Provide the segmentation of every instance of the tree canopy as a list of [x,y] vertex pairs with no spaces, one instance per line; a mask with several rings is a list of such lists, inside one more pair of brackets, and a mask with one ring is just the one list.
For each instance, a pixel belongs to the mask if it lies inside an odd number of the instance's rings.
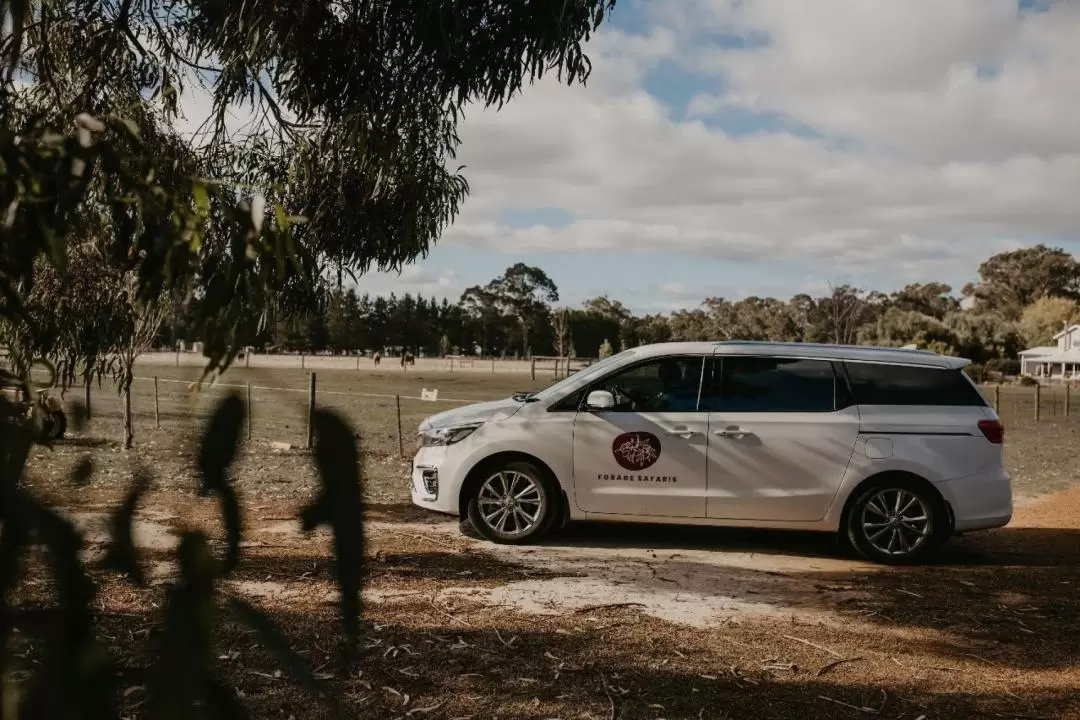
[[976,309],[994,311],[1013,321],[1019,320],[1024,308],[1043,297],[1061,297],[1080,300],[1080,264],[1074,256],[1060,248],[1051,248],[1040,244],[1035,246],[996,254],[985,261],[978,267],[979,281],[964,287],[964,295],[974,299]]
[[[451,162],[458,143],[457,124],[467,103],[502,104],[533,79],[552,71],[568,82],[583,81],[589,67],[580,45],[601,22],[614,0],[467,0],[427,3],[399,0],[210,2],[206,0],[5,0],[0,8],[0,323],[13,362],[0,384],[31,389],[28,366],[37,359],[58,362],[64,376],[101,374],[115,361],[121,382],[130,384],[133,358],[152,341],[173,305],[205,345],[211,370],[225,368],[245,340],[281,316],[322,309],[327,272],[395,268],[425,254],[457,212],[468,186]],[[82,563],[80,534],[71,522],[39,500],[23,480],[36,416],[0,394],[0,558],[0,661],[4,715],[27,717],[116,717],[120,675],[96,633],[96,584]],[[245,623],[301,682],[323,695],[315,676],[269,617],[239,597],[221,597],[218,589],[238,565],[244,544],[241,503],[231,481],[247,409],[238,395],[218,402],[198,448],[199,489],[218,497],[226,543],[220,560],[202,530],[184,529],[176,554],[179,578],[166,591],[146,681],[151,716],[243,717],[241,698],[218,675],[212,639],[222,610]],[[343,628],[342,669],[350,674],[359,642],[360,585],[365,563],[358,435],[335,413],[317,409],[310,419],[321,492],[299,514],[305,533],[327,524],[332,531]],[[24,669],[13,659],[10,636],[29,627],[15,623],[25,556],[42,544],[52,573],[46,610],[28,635],[36,657]],[[109,521],[111,543],[102,563],[140,585],[146,581],[132,536],[135,511],[153,478],[137,464],[133,483]],[[200,83],[208,88],[212,112],[207,132],[196,138],[179,135],[176,122]],[[349,297],[333,298],[330,329],[339,337],[348,332]],[[254,120],[238,132],[225,119],[238,106],[252,111]],[[94,470],[87,458],[70,479],[84,484]],[[345,713],[337,698],[327,697],[331,716]]]
[[[185,299],[196,297],[212,365],[228,363],[243,325],[281,305],[310,306],[317,296],[311,291],[334,268],[348,272],[396,268],[426,254],[458,210],[469,186],[452,162],[458,143],[457,126],[469,104],[502,105],[535,78],[552,73],[567,82],[585,81],[590,65],[581,47],[615,4],[612,0],[484,0],[417,4],[406,0],[214,3],[197,0],[67,0],[47,4],[18,0],[2,5],[11,31],[0,44],[2,67],[0,152],[6,168],[0,199],[9,214],[3,229],[2,289],[19,321],[28,321],[17,300],[34,284],[34,259],[43,254],[62,272],[71,231],[87,230],[119,270],[136,270],[145,299],[167,293]],[[181,110],[195,107],[200,96],[208,101],[211,117],[195,138],[177,133]],[[229,117],[234,112],[248,112],[253,119],[243,128],[230,128]]]
[[[945,282],[910,283],[890,293],[845,286],[834,287],[821,296],[800,293],[788,299],[752,296],[740,299],[706,298],[699,306],[662,314],[637,315],[620,300],[602,294],[571,307],[545,299],[545,293],[559,290],[542,269],[515,266],[488,284],[469,288],[457,303],[426,297],[396,296],[380,297],[337,295],[326,318],[326,331],[317,327],[323,315],[310,314],[310,334],[261,336],[260,343],[281,347],[342,352],[407,347],[424,354],[456,353],[473,354],[478,347],[484,355],[513,354],[523,348],[519,306],[507,298],[532,297],[527,347],[536,355],[596,357],[605,340],[615,350],[661,341],[734,339],[800,342],[852,342],[899,346],[911,343],[983,362],[1013,358],[1026,346],[1049,344],[1065,323],[1080,322],[1076,301],[1060,296],[1044,296],[1023,307],[1018,319],[1012,319],[1013,300],[993,273],[979,279],[985,299],[962,301]],[[338,312],[347,312],[357,328],[349,340],[338,343],[326,332]],[[500,296],[507,277],[548,279],[533,287],[535,294]],[[1076,261],[1064,252],[1052,255],[1061,259],[1064,269],[1048,265],[1045,273],[1069,278],[1068,271]],[[998,263],[992,257],[983,265],[993,267]],[[296,321],[288,320],[279,327],[293,327]]]

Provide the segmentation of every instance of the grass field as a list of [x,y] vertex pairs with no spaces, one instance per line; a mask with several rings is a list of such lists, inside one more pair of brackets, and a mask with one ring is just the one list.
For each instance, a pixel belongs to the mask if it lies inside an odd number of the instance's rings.
[[[510,372],[492,374],[411,369],[404,372],[392,365],[381,371],[316,370],[316,405],[338,411],[357,429],[371,461],[369,492],[380,501],[404,500],[402,450],[406,461],[413,453],[417,425],[428,415],[472,402],[503,398],[518,390],[540,389],[555,380],[550,371],[531,380],[528,373]],[[195,434],[216,400],[229,391],[245,395],[248,382],[252,385],[252,444],[265,448],[272,442],[287,443],[302,449],[306,440],[307,399],[311,371],[298,369],[235,368],[214,384],[194,393],[189,385],[199,378],[199,368],[150,364],[139,367],[133,393],[137,443],[157,442],[162,438]],[[1035,389],[1015,386],[982,387],[989,401],[999,400],[999,412],[1007,428],[1006,458],[1018,495],[1025,499],[1064,488],[1072,483],[1075,453],[1080,447],[1080,390],[1071,394],[1067,417],[1064,387],[1043,387],[1040,392],[1040,420],[1035,420]],[[121,437],[122,403],[114,388],[93,389],[91,435],[115,440]],[[438,389],[438,403],[420,399],[422,389]],[[158,430],[154,410],[154,376],[158,376]],[[401,440],[399,445],[397,405],[400,401]]]
[[[1080,651],[1080,496],[1075,469],[1080,412],[1065,418],[1062,393],[1043,392],[1042,419],[1036,424],[1031,389],[1002,389],[1001,412],[1007,426],[1006,459],[1022,504],[1011,527],[954,540],[938,564],[915,568],[881,568],[848,558],[824,535],[624,526],[569,528],[546,544],[530,548],[498,548],[459,535],[456,524],[412,509],[407,500],[408,459],[399,458],[395,396],[401,396],[406,456],[421,418],[457,403],[414,400],[423,388],[439,390],[440,398],[483,401],[532,387],[527,376],[401,371],[395,367],[384,372],[317,371],[317,403],[340,410],[357,427],[365,447],[369,545],[361,663],[346,676],[334,675],[332,644],[339,639],[329,539],[300,535],[294,514],[317,490],[309,455],[301,449],[274,450],[269,442],[304,443],[307,376],[303,370],[235,369],[221,382],[253,390],[253,441],[237,463],[236,484],[245,508],[245,542],[239,572],[220,590],[248,597],[276,618],[297,651],[346,699],[351,716],[370,718],[572,718],[657,720],[661,718],[1080,718],[1075,659]],[[128,488],[135,459],[150,467],[157,481],[140,512],[136,535],[152,585],[139,589],[112,573],[94,569],[102,634],[124,671],[124,717],[143,717],[149,641],[171,578],[176,528],[195,526],[209,531],[219,552],[223,539],[214,501],[197,497],[193,452],[202,421],[222,387],[186,394],[197,368],[140,367],[139,376],[157,376],[161,428],[155,428],[153,381],[139,380],[135,385],[136,448],[120,450],[121,402],[112,389],[94,390],[92,421],[75,438],[32,454],[28,486],[76,518],[85,529],[90,559],[101,557],[108,515]],[[327,708],[285,675],[245,628],[225,617],[215,636],[222,677],[244,697],[253,717],[330,718]],[[31,563],[31,576],[14,599],[28,605],[51,602],[41,566]],[[86,486],[71,485],[70,470],[86,456],[96,469]],[[24,627],[16,651],[32,663],[35,629]]]

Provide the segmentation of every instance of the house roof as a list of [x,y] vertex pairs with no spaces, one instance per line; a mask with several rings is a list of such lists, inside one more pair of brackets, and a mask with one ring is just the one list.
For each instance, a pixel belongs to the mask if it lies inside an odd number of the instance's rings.
[[1057,346],[1041,346],[1037,347],[1026,349],[1017,353],[1021,356],[1037,356],[1052,355],[1061,352]]
[[1024,353],[1031,353],[1030,349],[1019,354],[1029,360],[1054,364],[1061,363],[1080,364],[1080,348],[1076,348],[1066,351],[1061,351],[1054,347],[1052,351],[1044,354],[1037,354],[1027,355]]
[[1073,324],[1068,326],[1054,335],[1053,339],[1057,340],[1059,338],[1068,334],[1077,329],[1080,329],[1080,324]]

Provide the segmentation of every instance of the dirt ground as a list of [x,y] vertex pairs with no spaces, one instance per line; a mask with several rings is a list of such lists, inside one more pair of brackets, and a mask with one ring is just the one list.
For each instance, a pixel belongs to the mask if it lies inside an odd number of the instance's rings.
[[[1022,502],[1009,528],[954,539],[938,562],[921,568],[882,568],[849,558],[826,535],[634,526],[574,525],[539,547],[499,547],[462,536],[455,521],[415,511],[405,500],[405,470],[380,408],[351,407],[367,449],[368,561],[360,664],[347,680],[328,672],[339,628],[328,538],[301,536],[295,514],[316,490],[309,456],[302,450],[272,451],[266,445],[278,426],[255,438],[237,466],[237,485],[245,506],[245,542],[240,570],[225,591],[245,596],[268,611],[323,679],[341,692],[357,717],[468,718],[1080,718],[1076,658],[1080,649],[1080,484],[1074,484],[1075,430],[1071,420],[1009,421],[1006,453]],[[129,485],[132,458],[151,465],[157,481],[138,516],[135,538],[153,586],[141,591],[111,573],[95,570],[102,634],[124,667],[126,716],[140,716],[145,704],[146,641],[173,573],[175,529],[198,525],[222,542],[216,504],[197,497],[192,459],[198,423],[180,412],[168,415],[159,431],[141,413],[137,449],[124,453],[111,440],[119,433],[119,416],[102,401],[85,433],[31,458],[29,485],[72,517],[86,533],[88,562],[96,562],[106,538],[105,519]],[[217,634],[219,660],[228,682],[241,691],[253,717],[327,718],[329,710],[288,677],[240,624],[225,619]],[[374,394],[415,394],[425,382],[449,386],[451,378],[381,378],[327,380],[324,386]],[[491,398],[515,389],[461,379],[454,393]],[[87,487],[74,488],[67,477],[79,458],[89,455],[96,469]],[[45,579],[31,574],[21,596],[26,603],[41,602]],[[296,385],[299,376],[275,378],[276,386]]]

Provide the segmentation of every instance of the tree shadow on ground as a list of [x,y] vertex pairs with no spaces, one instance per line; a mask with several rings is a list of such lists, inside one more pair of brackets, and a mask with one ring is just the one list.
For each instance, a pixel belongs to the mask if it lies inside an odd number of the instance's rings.
[[[686,536],[639,539],[629,534],[621,545],[610,534],[593,544],[604,552],[592,552],[581,535],[565,544],[537,548],[503,549],[494,557],[489,546],[457,550],[435,549],[420,543],[404,551],[379,552],[367,562],[368,582],[379,587],[438,586],[444,589],[515,585],[514,596],[549,597],[569,615],[578,607],[559,593],[575,591],[574,581],[547,584],[545,580],[585,578],[582,582],[612,587],[613,604],[640,603],[647,605],[674,600],[714,604],[717,608],[710,625],[718,628],[732,613],[723,608],[743,603],[784,611],[826,613],[839,626],[879,627],[886,642],[897,633],[928,632],[919,641],[927,650],[946,656],[975,657],[998,666],[1020,669],[1060,669],[1071,667],[1080,653],[1080,635],[1071,631],[1080,624],[1080,530],[1010,528],[958,538],[935,565],[890,568],[863,563],[831,563],[826,552],[806,558],[803,540],[781,533],[706,530]],[[305,579],[333,581],[333,561],[316,548],[294,547],[285,552],[247,552],[237,578],[289,582]],[[657,550],[631,556],[618,551],[640,548]],[[737,538],[738,558],[728,559],[733,537]],[[755,612],[736,612],[735,616],[753,618]],[[776,547],[779,537],[794,547]],[[777,553],[783,553],[785,564],[776,565]]]
[[636,584],[645,595],[679,579],[681,588],[706,596],[711,586],[715,592],[746,600],[759,598],[797,607],[810,607],[888,628],[934,630],[937,638],[924,641],[942,653],[972,655],[1018,668],[1061,668],[1071,666],[1080,652],[1080,635],[1072,631],[1080,624],[1080,530],[1018,527],[971,534],[951,541],[934,561],[920,566],[888,567],[859,562],[839,566],[821,559],[847,560],[828,535],[688,528],[582,527],[549,542],[546,548],[614,551],[655,551],[648,560],[655,573],[610,571],[597,561],[588,571],[602,573],[618,585]]
[[365,504],[365,519],[372,522],[393,523],[421,523],[435,525],[457,522],[450,516],[437,514],[414,505],[410,502],[385,503],[374,502]]
[[[619,523],[581,523],[571,524],[541,544],[550,547],[613,548],[644,550],[707,550],[811,558],[863,560],[834,533]],[[1080,529],[1006,527],[993,530],[970,533],[950,539],[937,554],[922,562],[921,566],[991,566],[1014,565],[1034,567],[1080,565]]]
[[[881,673],[889,664],[828,666],[825,660],[794,656],[789,664],[769,647],[745,650],[691,631],[675,631],[647,618],[625,623],[618,633],[574,619],[555,628],[503,613],[484,627],[466,627],[437,615],[423,604],[370,608],[358,661],[348,679],[332,678],[327,683],[346,698],[347,716],[362,717],[645,718],[741,718],[769,720],[860,717],[901,718],[1069,717],[1080,710],[1080,700],[1071,688],[1029,688],[1021,696],[1005,686],[972,688]],[[277,664],[244,626],[226,620],[214,637],[225,680],[240,691],[252,717],[291,716],[299,719],[332,717],[329,709],[286,675],[276,674]],[[300,655],[324,672],[334,669],[333,646],[339,639],[332,608],[270,611]],[[124,704],[129,712],[144,700],[142,686],[149,660],[139,643],[117,641],[144,635],[152,614],[106,613],[102,629],[117,653],[123,653]]]
[[[465,550],[456,552],[434,551],[404,552],[378,552],[369,558],[364,568],[368,581],[403,582],[407,581],[474,584],[481,583],[502,583],[565,576],[530,568],[526,565],[499,561],[484,552]],[[247,552],[234,577],[241,580],[280,579],[286,582],[304,580],[333,582],[335,575],[335,560],[324,554],[306,553],[284,555]]]
[[118,448],[122,445],[120,441],[98,436],[90,436],[69,434],[62,438],[53,441],[55,445],[61,447],[91,448],[114,447]]
[[541,544],[553,547],[596,547],[647,550],[718,550],[807,557],[839,558],[845,556],[845,550],[835,534],[820,532],[787,531],[657,524],[577,522],[570,524]]

